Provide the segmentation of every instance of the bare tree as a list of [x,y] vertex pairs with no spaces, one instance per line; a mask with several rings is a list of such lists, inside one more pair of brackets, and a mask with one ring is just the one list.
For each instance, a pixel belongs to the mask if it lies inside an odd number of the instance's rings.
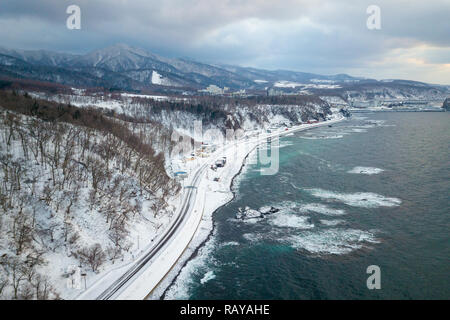
[[8,276],[9,276],[11,280],[11,284],[13,291],[13,299],[18,299],[19,295],[19,290],[21,283],[27,278],[23,272],[23,262],[18,257],[2,256],[0,263]]
[[52,199],[53,197],[54,191],[48,184],[46,185],[45,185],[42,191],[43,198],[41,199],[47,204],[45,205],[50,205]]
[[93,272],[97,272],[99,267],[105,262],[106,256],[102,249],[102,248],[100,244],[95,244],[88,248],[84,248],[78,251],[77,254],[81,262],[85,264],[90,266]]
[[31,225],[32,223],[29,218],[27,214],[18,212],[13,218],[12,235],[12,243],[16,251],[16,255],[20,255],[24,249],[30,246],[32,239],[33,233],[33,229]]
[[0,276],[0,298],[2,295],[4,290],[9,284],[9,280],[6,278],[2,276]]
[[34,289],[31,283],[29,282],[25,282],[20,286],[17,299],[24,300],[32,300],[34,296]]
[[49,299],[50,292],[52,291],[52,287],[50,284],[49,279],[47,276],[43,276],[39,274],[37,274],[33,279],[31,283],[34,288],[35,294],[37,300],[45,300]]

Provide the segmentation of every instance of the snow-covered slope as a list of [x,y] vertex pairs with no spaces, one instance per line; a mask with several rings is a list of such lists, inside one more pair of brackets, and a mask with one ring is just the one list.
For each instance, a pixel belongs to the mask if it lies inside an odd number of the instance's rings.
[[0,294],[1,298],[33,299],[72,298],[81,292],[77,282],[77,266],[81,265],[81,271],[86,273],[88,282],[94,281],[104,271],[132,260],[135,255],[167,226],[174,212],[178,183],[167,176],[163,158],[153,156],[145,146],[153,144],[152,137],[159,137],[151,125],[137,124],[130,127],[146,144],[137,143],[128,135],[121,135],[117,130],[125,127],[118,126],[109,132],[61,122],[52,123],[0,108],[0,174],[2,183],[0,187]]

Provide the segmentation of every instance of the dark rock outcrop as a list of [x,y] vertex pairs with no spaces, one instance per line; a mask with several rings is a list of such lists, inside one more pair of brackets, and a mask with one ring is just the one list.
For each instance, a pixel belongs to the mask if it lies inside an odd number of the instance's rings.
[[446,98],[443,104],[442,108],[446,111],[450,111],[450,98]]
[[351,114],[347,109],[343,108],[341,110],[340,108],[340,112],[347,118],[350,118],[351,116]]
[[262,207],[258,210],[264,215],[267,215],[275,213],[281,210],[272,206],[269,207]]

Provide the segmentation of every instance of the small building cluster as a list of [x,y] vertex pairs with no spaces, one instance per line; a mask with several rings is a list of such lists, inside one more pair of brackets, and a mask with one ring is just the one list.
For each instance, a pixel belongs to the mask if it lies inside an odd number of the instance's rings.
[[205,89],[199,90],[199,92],[209,93],[210,94],[217,95],[221,95],[228,91],[229,89],[228,87],[224,87],[223,89],[215,85],[210,85]]

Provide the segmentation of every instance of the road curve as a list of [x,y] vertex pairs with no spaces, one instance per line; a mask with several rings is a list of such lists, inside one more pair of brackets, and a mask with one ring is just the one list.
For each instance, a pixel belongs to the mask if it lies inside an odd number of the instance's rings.
[[197,192],[197,187],[201,179],[200,178],[206,169],[208,168],[209,162],[205,162],[195,173],[190,188],[186,188],[187,192],[184,199],[180,214],[178,214],[175,221],[160,239],[157,244],[142,257],[119,278],[115,281],[104,291],[97,297],[97,300],[106,300],[110,299],[134,277],[154,256],[166,245],[173,235],[187,218],[191,210],[191,204],[196,203],[190,200],[195,199]]
[[[184,198],[180,211],[175,220],[164,234],[152,248],[140,258],[121,276],[116,280],[105,290],[97,297],[97,300],[103,300],[114,299],[114,295],[121,289],[126,287],[126,284],[142,270],[145,265],[167,245],[172,237],[189,217],[191,212],[193,211],[191,207],[195,204],[195,198],[197,194],[197,188],[203,174],[208,168],[211,162],[212,161],[206,161],[194,174],[193,179],[192,177],[190,188],[186,188],[187,191]],[[305,130],[336,122],[342,121],[344,119],[336,119],[328,122],[323,122],[305,127],[301,127],[293,128],[284,132],[279,132],[265,135],[261,138],[257,138],[253,143],[259,144],[262,141],[267,138],[272,138],[284,135],[288,133]],[[251,142],[249,141],[243,141],[243,145]],[[217,156],[213,158],[214,160]]]

